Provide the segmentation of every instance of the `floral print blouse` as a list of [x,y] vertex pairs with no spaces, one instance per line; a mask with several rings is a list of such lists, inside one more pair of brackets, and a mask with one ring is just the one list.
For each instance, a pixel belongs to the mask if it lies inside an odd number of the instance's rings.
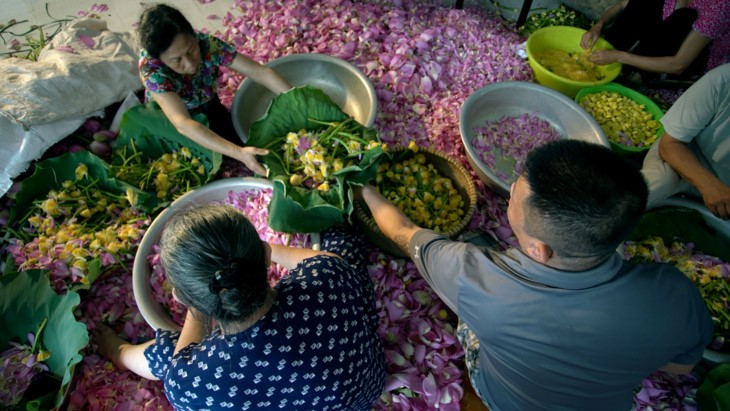
[[184,75],[177,73],[168,67],[160,60],[152,57],[143,49],[140,54],[139,70],[145,89],[146,101],[151,100],[151,93],[175,92],[179,95],[189,110],[200,106],[210,101],[216,94],[217,82],[220,66],[226,66],[232,63],[237,53],[234,47],[213,36],[198,32],[196,36],[198,40],[202,58],[200,70],[195,75]]
[[[696,10],[698,14],[697,20],[693,23],[693,29],[699,34],[711,39],[710,52],[709,60],[706,69],[706,71],[725,63],[729,61],[730,47],[730,2],[727,0],[692,0],[687,7]],[[665,19],[669,17],[675,9],[677,0],[666,0],[664,4],[663,17]]]

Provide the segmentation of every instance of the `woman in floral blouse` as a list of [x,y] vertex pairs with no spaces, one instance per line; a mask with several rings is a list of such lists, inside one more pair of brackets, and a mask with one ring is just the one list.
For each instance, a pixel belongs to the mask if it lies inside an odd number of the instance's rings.
[[[216,84],[220,66],[225,66],[252,79],[276,93],[284,92],[291,88],[287,81],[272,70],[239,53],[230,45],[213,36],[194,31],[191,25],[179,10],[164,4],[157,4],[145,10],[139,23],[139,36],[142,47],[139,64],[140,77],[146,90],[146,98],[157,103],[178,132],[202,146],[238,160],[256,173],[265,175],[266,171],[258,162],[254,156],[267,154],[267,150],[251,147],[243,147],[237,144],[238,139],[232,124],[230,114],[220,102],[216,92]],[[205,113],[210,124],[210,128],[194,120],[191,115],[199,112]]]

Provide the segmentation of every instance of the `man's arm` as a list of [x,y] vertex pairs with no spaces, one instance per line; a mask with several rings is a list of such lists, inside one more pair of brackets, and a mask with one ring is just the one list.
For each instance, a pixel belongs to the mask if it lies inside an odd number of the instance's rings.
[[381,195],[375,187],[371,185],[366,185],[359,190],[363,199],[366,203],[371,212],[376,223],[385,236],[396,243],[401,250],[407,255],[409,254],[409,247],[410,241],[414,234],[421,229],[416,225],[394,205]]
[[678,140],[665,133],[659,144],[659,153],[663,160],[668,164],[684,179],[697,188],[703,198],[704,203],[712,213],[723,219],[727,220],[730,216],[730,186],[726,185],[709,170],[702,165],[696,156],[689,148],[686,143]]

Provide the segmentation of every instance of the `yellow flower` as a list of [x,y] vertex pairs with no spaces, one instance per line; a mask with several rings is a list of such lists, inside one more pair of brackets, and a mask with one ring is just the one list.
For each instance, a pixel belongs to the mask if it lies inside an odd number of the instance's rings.
[[306,164],[304,168],[304,174],[308,177],[312,177],[316,174],[316,170],[314,166],[311,164]]
[[80,163],[75,170],[75,176],[77,180],[81,180],[83,177],[87,177],[88,175],[88,168],[84,163]]
[[113,241],[109,243],[108,243],[106,247],[110,252],[115,254],[119,252],[123,247],[122,243],[121,243],[117,241]]
[[343,169],[343,163],[341,159],[335,159],[333,162],[333,172],[337,172]]
[[286,142],[293,148],[297,148],[299,145],[299,136],[293,132],[289,132],[286,137]]
[[85,218],[87,218],[87,219],[91,217],[91,213],[89,209],[87,208],[86,208],[80,212],[80,215]]
[[83,248],[75,248],[71,253],[74,257],[81,258],[88,256],[88,251]]
[[358,141],[352,140],[350,142],[349,140],[347,147],[348,151],[353,152],[357,151],[361,151],[361,145]]
[[161,173],[156,176],[155,181],[155,186],[157,190],[163,192],[167,192],[171,185],[171,181],[170,183],[168,175],[169,174]]
[[325,191],[329,190],[329,186],[327,182],[324,182],[318,186],[317,189],[317,190],[321,191]]
[[77,258],[73,260],[72,266],[79,269],[83,271],[86,270],[87,266],[87,263],[85,259],[81,258]]
[[196,170],[197,174],[204,175],[205,173],[205,169],[203,165],[200,165]]
[[190,159],[192,155],[189,148],[187,147],[182,147],[180,150],[181,155],[185,158],[188,159]]
[[29,217],[28,220],[28,221],[32,226],[37,228],[41,226],[43,222],[43,219],[36,215]]
[[418,152],[419,148],[415,142],[416,141],[411,140],[408,145],[408,149],[414,152]]
[[93,251],[97,250],[103,246],[99,240],[99,239],[94,239],[89,245],[89,249],[93,250]]
[[51,354],[49,351],[41,350],[38,353],[36,358],[39,362],[48,360],[51,356]]
[[376,141],[370,141],[367,146],[366,150],[368,150],[376,148],[380,146],[381,144],[380,142]]
[[302,176],[298,174],[292,174],[290,177],[290,185],[294,186],[298,186],[302,184]]
[[50,198],[44,201],[41,205],[41,209],[47,214],[51,216],[57,216],[61,213],[58,207],[58,203],[54,199]]
[[321,183],[325,181],[325,179],[323,175],[320,171],[316,171],[313,177],[312,177],[314,182],[317,183]]
[[[131,188],[127,188],[126,191],[126,198],[130,205],[131,206],[135,206],[138,200],[138,196],[136,192]],[[111,206],[113,211],[114,205],[113,204],[108,207],[107,206],[107,211]]]
[[325,179],[329,177],[329,165],[326,163],[322,163],[319,168],[322,175]]

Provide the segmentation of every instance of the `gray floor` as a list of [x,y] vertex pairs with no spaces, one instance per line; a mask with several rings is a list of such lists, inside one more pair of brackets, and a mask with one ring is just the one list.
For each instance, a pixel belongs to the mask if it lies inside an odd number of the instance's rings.
[[[19,32],[30,29],[32,25],[41,25],[70,16],[77,16],[79,11],[89,11],[93,5],[106,5],[109,10],[95,13],[106,22],[109,30],[119,32],[132,31],[145,5],[155,2],[143,2],[132,0],[67,0],[3,0],[0,9],[0,24],[5,24],[12,19],[19,21],[28,20],[14,27],[12,31]],[[168,0],[167,3],[179,8],[191,22],[196,29],[205,28],[212,32],[223,29],[222,18],[234,5],[234,0],[214,0],[205,5],[197,0]],[[0,42],[0,51],[5,51],[8,47]],[[38,31],[30,33],[34,37],[38,37]],[[5,40],[9,41],[9,36],[5,35]]]

